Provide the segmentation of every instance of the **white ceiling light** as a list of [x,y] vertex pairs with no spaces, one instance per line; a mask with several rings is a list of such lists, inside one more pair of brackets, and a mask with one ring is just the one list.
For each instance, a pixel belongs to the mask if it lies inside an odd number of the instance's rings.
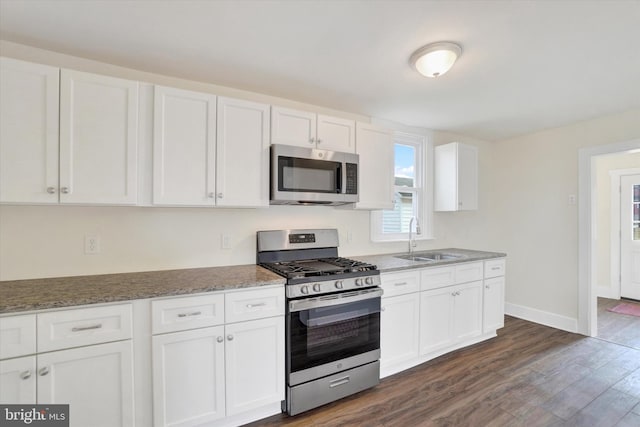
[[436,42],[422,47],[413,53],[410,58],[411,65],[421,74],[428,77],[437,77],[446,73],[453,65],[462,52],[462,48],[458,44],[450,42]]

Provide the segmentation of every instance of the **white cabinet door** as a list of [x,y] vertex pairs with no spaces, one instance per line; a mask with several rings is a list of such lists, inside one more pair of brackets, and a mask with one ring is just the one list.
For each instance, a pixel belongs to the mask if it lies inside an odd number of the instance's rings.
[[424,355],[443,348],[447,347],[453,343],[453,300],[455,291],[453,287],[449,287],[420,292],[420,354]]
[[284,399],[284,360],[284,317],[275,317],[226,325],[226,380],[227,416],[234,415],[271,403],[277,403]]
[[419,292],[391,297],[382,298],[381,329],[380,333],[381,345],[381,371],[383,372],[393,366],[417,358],[419,354],[419,340],[420,312],[419,308],[420,298]]
[[394,150],[393,133],[389,130],[365,123],[357,123],[356,130],[356,151],[359,156],[359,202],[354,206],[358,209],[393,209],[394,199]]
[[154,426],[193,426],[225,417],[225,389],[224,326],[212,327],[162,335],[152,336],[153,358],[153,388]]
[[217,205],[227,207],[265,207],[269,205],[269,105],[227,98],[218,98],[217,115],[217,166],[216,181]]
[[36,356],[28,356],[19,358],[0,361],[0,404],[36,404]]
[[134,426],[134,408],[132,344],[129,340],[40,354],[37,357],[38,375],[37,398],[38,402],[56,404],[70,404],[71,412],[70,423],[72,427],[94,426],[99,427]]
[[153,174],[153,205],[211,206],[215,205],[215,174],[216,154],[215,150],[216,136],[216,96],[208,94],[166,87],[156,86],[154,102]]
[[273,106],[271,113],[271,144],[281,144],[299,146],[311,148],[315,147],[316,141],[316,123],[317,117],[315,113],[308,112]]
[[464,285],[460,285],[453,288],[455,295],[453,299],[453,318],[452,322],[453,328],[453,341],[460,341],[480,335],[482,331],[482,316],[483,312],[482,299],[482,281],[476,281]]
[[356,152],[355,137],[355,121],[323,115],[317,115],[317,148],[327,150],[354,153]]
[[130,205],[137,204],[137,145],[138,123],[138,82],[63,69],[61,73],[60,108],[60,203],[76,203]]
[[483,333],[494,331],[504,326],[504,297],[505,277],[496,277],[489,279],[485,279],[484,283],[483,308]]
[[478,151],[476,147],[455,142],[435,147],[435,211],[444,211],[476,210],[478,206]]
[[58,203],[59,100],[59,68],[20,61],[8,58],[0,58],[0,202],[11,203]]

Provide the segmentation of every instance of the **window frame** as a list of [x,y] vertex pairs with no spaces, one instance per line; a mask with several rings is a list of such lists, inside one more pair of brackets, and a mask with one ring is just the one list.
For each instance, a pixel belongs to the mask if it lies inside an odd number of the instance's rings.
[[[395,185],[395,158],[394,162],[394,194],[401,189],[412,192],[417,196],[417,216],[421,227],[421,234],[417,235],[413,232],[415,240],[426,240],[433,239],[433,193],[434,189],[433,180],[433,145],[430,139],[425,135],[399,131],[395,131],[393,141],[395,151],[395,144],[407,145],[415,147],[416,158],[414,187],[403,187]],[[409,232],[393,233],[383,233],[383,210],[372,210],[370,216],[371,242],[388,242],[407,241],[409,237]]]

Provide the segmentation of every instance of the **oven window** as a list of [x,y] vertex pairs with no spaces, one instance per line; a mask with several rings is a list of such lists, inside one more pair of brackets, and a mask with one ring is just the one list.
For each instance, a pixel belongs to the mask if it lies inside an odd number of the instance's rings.
[[280,156],[278,159],[278,191],[306,192],[318,192],[333,193],[340,192],[341,167],[341,163],[337,162],[322,160],[314,160]]
[[374,350],[379,349],[380,339],[380,297],[367,300],[327,307],[317,308],[290,313],[290,361],[291,373]]

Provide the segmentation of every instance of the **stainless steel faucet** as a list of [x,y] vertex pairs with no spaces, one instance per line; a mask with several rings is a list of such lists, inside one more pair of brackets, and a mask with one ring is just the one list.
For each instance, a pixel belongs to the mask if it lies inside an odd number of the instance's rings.
[[415,220],[416,226],[416,234],[419,235],[421,234],[420,223],[417,217],[413,217],[410,219],[409,226],[409,234],[408,247],[409,245],[408,251],[409,255],[413,255],[413,248],[414,248],[416,244],[414,239],[413,238],[413,223]]

